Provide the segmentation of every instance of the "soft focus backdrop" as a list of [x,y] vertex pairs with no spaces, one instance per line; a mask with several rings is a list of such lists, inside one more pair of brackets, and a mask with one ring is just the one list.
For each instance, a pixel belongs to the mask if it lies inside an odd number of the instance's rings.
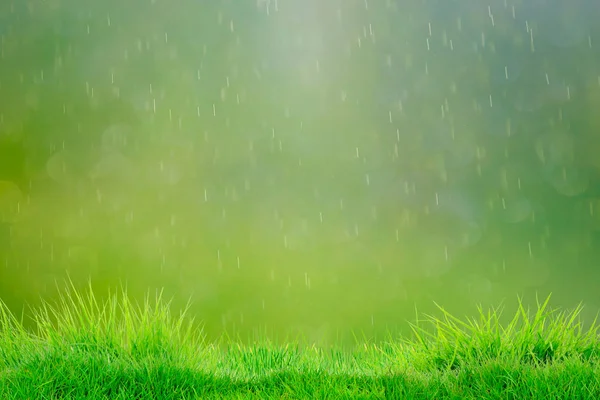
[[268,333],[272,338],[298,332],[321,344],[354,340],[351,332],[377,338],[389,330],[404,329],[416,310],[433,311],[435,301],[458,315],[473,314],[476,305],[512,305],[521,294],[529,304],[552,291],[552,304],[570,308],[583,300],[590,319],[600,306],[600,5],[595,0],[215,0],[7,0],[0,5],[0,297],[17,315],[43,300],[54,300],[67,275],[82,289],[90,278],[99,295],[123,282],[137,299],[161,286],[179,309],[192,297],[192,314],[204,322],[207,335]]

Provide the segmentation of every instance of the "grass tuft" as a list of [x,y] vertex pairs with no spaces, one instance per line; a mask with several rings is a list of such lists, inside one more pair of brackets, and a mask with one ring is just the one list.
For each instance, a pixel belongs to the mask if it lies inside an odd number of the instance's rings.
[[500,360],[505,363],[540,366],[564,361],[576,356],[583,362],[592,362],[598,359],[598,327],[595,319],[588,329],[584,330],[579,316],[582,310],[581,304],[569,312],[548,308],[550,295],[541,303],[537,300],[537,308],[533,316],[524,306],[520,298],[517,313],[505,327],[499,322],[503,309],[497,308],[486,311],[478,306],[478,317],[461,320],[451,315],[441,306],[436,304],[443,317],[426,316],[424,321],[428,327],[433,327],[433,333],[418,324],[411,324],[418,346],[411,346],[415,358],[419,359],[423,368],[427,369],[454,370],[465,366],[482,365],[495,360]]
[[186,315],[189,305],[176,317],[171,315],[170,306],[159,292],[151,302],[148,295],[140,306],[130,300],[125,289],[101,302],[94,296],[91,286],[82,294],[69,284],[54,306],[46,302],[33,313],[38,330],[29,333],[8,310],[4,303],[0,302],[0,399],[142,399],[280,398],[391,399],[600,399],[599,341],[596,320],[585,330],[580,320],[581,305],[569,312],[549,308],[549,298],[539,302],[533,314],[525,308],[521,299],[514,317],[505,325],[500,324],[501,308],[486,310],[479,308],[477,317],[460,320],[438,305],[440,316],[427,315],[412,325],[414,337],[377,344],[359,344],[350,352],[337,348],[325,349],[297,342],[276,345],[263,338],[249,346],[231,340],[224,346],[206,341],[201,329]]

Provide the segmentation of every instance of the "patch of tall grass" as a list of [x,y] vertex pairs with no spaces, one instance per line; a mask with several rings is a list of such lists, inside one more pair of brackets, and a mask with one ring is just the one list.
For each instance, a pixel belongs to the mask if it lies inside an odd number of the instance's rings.
[[253,345],[244,345],[231,341],[224,343],[208,343],[199,325],[186,316],[187,309],[176,316],[171,314],[170,305],[159,293],[152,302],[149,295],[140,305],[128,298],[126,290],[109,296],[106,301],[98,301],[90,287],[85,293],[76,291],[71,283],[55,304],[46,303],[32,313],[38,329],[33,332],[27,331],[4,304],[0,302],[0,399],[210,399],[216,398],[363,399],[600,399],[600,348],[596,320],[584,329],[580,318],[581,306],[569,312],[552,309],[548,306],[549,298],[539,303],[532,314],[521,303],[509,324],[500,324],[501,309],[480,310],[475,318],[461,320],[451,315],[439,305],[440,316],[428,316],[412,325],[414,337],[388,341],[380,344],[361,343],[351,352],[333,348],[320,348],[291,341],[284,345],[276,345],[261,337]]

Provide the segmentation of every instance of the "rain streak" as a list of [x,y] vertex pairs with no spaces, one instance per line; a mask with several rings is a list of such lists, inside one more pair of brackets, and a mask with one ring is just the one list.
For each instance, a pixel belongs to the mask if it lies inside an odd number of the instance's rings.
[[264,326],[274,332],[301,331],[316,340],[329,341],[353,328],[376,334],[413,316],[415,304],[424,310],[437,302],[464,313],[478,303],[495,304],[515,294],[553,293],[561,304],[600,303],[594,283],[600,276],[600,114],[599,6],[593,1],[523,0],[329,0],[224,0],[205,2],[185,0],[177,6],[166,0],[103,1],[37,0],[25,3],[14,0],[0,4],[0,295],[12,309],[57,295],[55,282],[69,276],[79,288],[90,280],[98,291],[126,282],[134,296],[162,286],[181,305],[191,297],[194,311],[215,338],[225,330],[245,334]]

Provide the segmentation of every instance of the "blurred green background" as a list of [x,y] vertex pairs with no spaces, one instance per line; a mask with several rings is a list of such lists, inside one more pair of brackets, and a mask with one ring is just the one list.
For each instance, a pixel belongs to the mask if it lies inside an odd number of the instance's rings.
[[529,304],[552,291],[552,304],[569,308],[583,301],[588,319],[600,308],[600,25],[600,3],[592,0],[252,0],[63,0],[11,0],[0,4],[0,297],[17,315],[44,300],[54,300],[67,275],[82,289],[89,278],[99,295],[124,283],[135,298],[162,286],[177,309],[192,299],[191,314],[203,322],[210,339],[225,332],[245,338],[260,329],[274,338],[297,332],[320,344],[353,341],[352,331],[377,340],[384,332],[404,329],[416,310],[433,312],[435,301],[458,315],[472,315],[476,305],[514,304],[520,294]]

